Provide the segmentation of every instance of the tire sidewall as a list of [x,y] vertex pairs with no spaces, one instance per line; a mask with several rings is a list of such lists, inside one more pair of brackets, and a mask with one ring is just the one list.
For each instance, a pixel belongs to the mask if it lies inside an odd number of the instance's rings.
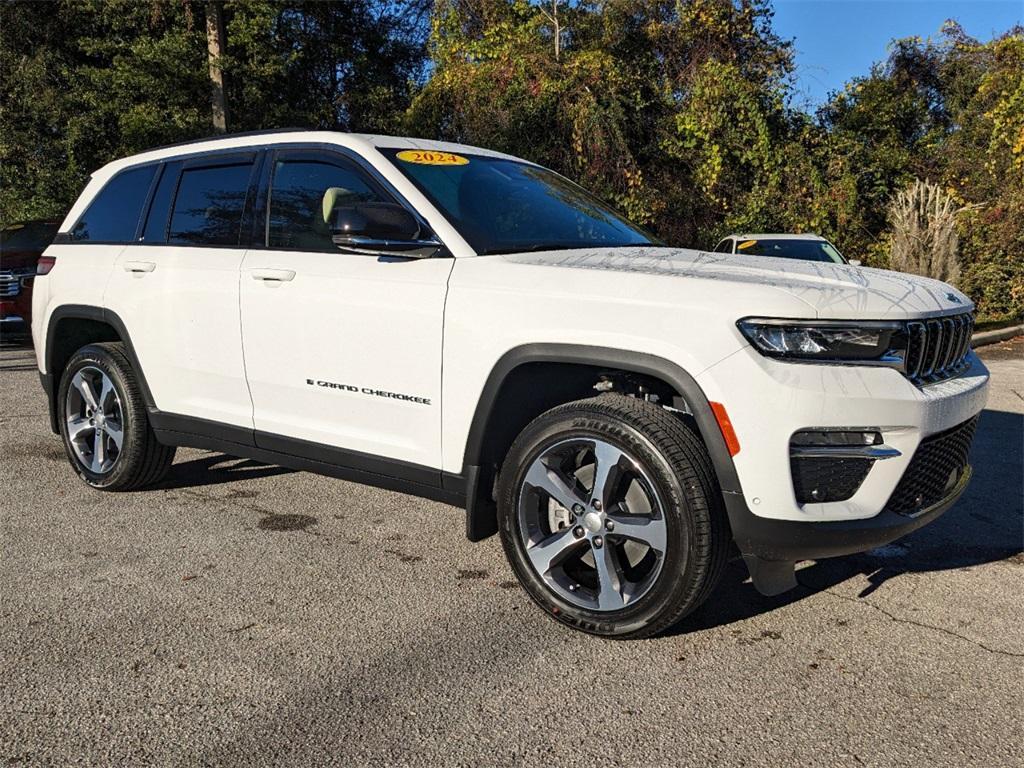
[[[145,424],[145,415],[137,412],[134,398],[130,397],[129,383],[125,373],[114,356],[108,350],[92,344],[76,352],[66,366],[62,375],[57,401],[60,432],[64,448],[70,463],[81,478],[91,487],[106,490],[116,490],[124,487],[135,474],[136,466],[141,459],[139,447],[141,443],[139,432]],[[121,451],[113,469],[105,474],[94,473],[79,460],[70,443],[67,424],[67,395],[73,378],[78,371],[87,367],[93,367],[100,370],[110,378],[121,404],[123,437]]]
[[[593,634],[620,636],[641,630],[669,612],[674,612],[681,599],[686,599],[694,579],[691,573],[695,565],[694,536],[695,521],[683,487],[664,454],[641,432],[624,420],[596,411],[581,410],[571,414],[545,414],[526,428],[511,448],[499,478],[498,506],[500,535],[507,556],[517,576],[532,599],[550,615],[565,624]],[[526,553],[520,529],[518,510],[523,480],[533,461],[548,447],[559,440],[597,438],[613,444],[636,459],[648,475],[661,502],[668,532],[667,552],[657,579],[648,592],[633,605],[616,612],[596,612],[575,605],[559,597],[534,570]]]

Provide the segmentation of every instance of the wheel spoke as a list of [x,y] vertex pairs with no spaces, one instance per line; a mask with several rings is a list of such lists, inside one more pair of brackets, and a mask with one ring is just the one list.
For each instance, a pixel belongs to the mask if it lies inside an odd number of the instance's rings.
[[100,473],[106,460],[106,438],[102,430],[98,429],[94,432],[93,447],[93,453],[91,465],[92,471]]
[[600,501],[606,509],[610,506],[611,500],[610,496],[614,491],[621,476],[621,470],[620,465],[624,455],[622,451],[607,443],[598,440],[594,446],[595,465],[594,470],[594,479],[590,498]]
[[622,591],[623,580],[615,547],[607,544],[602,547],[592,549],[598,577],[598,607],[602,610],[614,610],[624,607],[625,601]]
[[75,375],[72,381],[72,385],[81,395],[87,406],[94,411],[98,410],[98,402],[91,383],[86,378],[81,371]]
[[120,453],[122,445],[123,437],[123,429],[120,421],[112,419],[108,419],[104,425],[104,429]]
[[527,553],[536,570],[542,575],[546,574],[571,554],[574,549],[583,544],[585,540],[577,539],[572,532],[572,528],[566,528],[548,536],[541,541],[528,547]]
[[572,510],[574,504],[582,504],[586,501],[567,480],[556,470],[544,464],[543,460],[538,459],[532,466],[525,479],[526,484],[536,489],[542,490],[567,510]]
[[73,442],[82,439],[89,432],[94,431],[95,427],[90,422],[88,418],[77,418],[68,421],[68,439]]
[[614,526],[612,534],[643,543],[659,553],[665,553],[667,538],[667,531],[664,519],[635,515],[626,515],[619,514],[607,516]]
[[104,375],[101,379],[101,391],[98,400],[99,407],[101,412],[106,415],[112,413],[112,403],[108,403],[108,399],[112,396],[116,399],[116,392],[110,379]]

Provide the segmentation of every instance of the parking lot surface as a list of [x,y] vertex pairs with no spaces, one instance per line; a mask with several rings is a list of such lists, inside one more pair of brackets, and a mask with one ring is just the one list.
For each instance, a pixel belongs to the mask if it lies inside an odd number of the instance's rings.
[[495,538],[476,545],[464,540],[461,510],[407,496],[196,450],[179,450],[173,471],[159,489],[123,494],[91,492],[72,473],[58,438],[50,433],[31,350],[7,345],[0,352],[0,761],[9,764],[423,765],[836,766],[1019,766],[1024,764],[1023,480],[1024,344],[1020,340],[983,349],[994,385],[974,446],[975,479],[964,499],[940,520],[899,542],[865,555],[805,564],[798,589],[777,599],[758,596],[735,561],[709,602],[667,636],[640,642],[605,641],[569,631],[545,617],[516,585]]

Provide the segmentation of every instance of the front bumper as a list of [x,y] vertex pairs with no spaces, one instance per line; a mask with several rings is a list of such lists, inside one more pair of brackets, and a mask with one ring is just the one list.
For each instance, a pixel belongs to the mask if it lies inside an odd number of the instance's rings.
[[967,465],[955,487],[943,498],[912,517],[886,509],[869,519],[821,522],[801,522],[768,519],[749,513],[739,495],[727,494],[726,499],[736,543],[742,553],[770,561],[793,561],[834,557],[863,552],[890,543],[933,521],[955,504],[966,489],[972,474],[971,466]]
[[[965,465],[941,497],[909,513],[889,507],[922,442],[969,423],[986,405],[989,373],[974,353],[969,356],[970,365],[960,376],[919,389],[893,369],[805,365],[768,360],[746,348],[705,372],[699,380],[708,398],[725,404],[741,447],[734,459],[740,489],[724,492],[733,537],[750,570],[755,586],[764,594],[776,594],[795,586],[794,564],[797,560],[826,558],[862,552],[887,544],[931,522],[956,503],[971,479],[970,465]],[[900,456],[874,462],[860,487],[848,500],[802,504],[796,499],[790,467],[790,439],[796,431],[814,429],[878,429],[886,445],[899,449]]]
[[894,541],[930,523],[954,505],[966,489],[972,474],[971,466],[967,465],[955,487],[941,500],[912,517],[886,509],[872,518],[861,520],[822,522],[800,522],[767,519],[752,514],[743,501],[741,494],[725,494],[726,505],[735,541],[749,570],[754,586],[764,595],[777,595],[797,586],[794,567],[797,561],[841,556],[867,551]]
[[[919,388],[893,369],[787,363],[765,358],[746,347],[697,377],[707,399],[724,404],[741,446],[733,461],[744,501],[754,516],[796,522],[843,522],[873,518],[883,511],[923,440],[968,421],[983,409],[987,400],[989,376],[986,368],[973,352],[968,356],[969,366],[957,377]],[[854,494],[849,499],[799,503],[791,473],[791,440],[796,431],[820,429],[829,430],[868,430],[880,432],[884,445],[900,451],[898,456],[874,462]]]

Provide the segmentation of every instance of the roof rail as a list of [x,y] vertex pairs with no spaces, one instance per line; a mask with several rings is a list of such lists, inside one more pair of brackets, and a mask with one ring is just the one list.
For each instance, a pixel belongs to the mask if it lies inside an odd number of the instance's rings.
[[266,129],[242,132],[217,134],[154,147],[144,150],[146,152],[172,148],[221,139],[242,138],[283,133],[326,130],[336,132],[344,132],[331,129],[322,129],[303,127],[286,127],[282,128]]

